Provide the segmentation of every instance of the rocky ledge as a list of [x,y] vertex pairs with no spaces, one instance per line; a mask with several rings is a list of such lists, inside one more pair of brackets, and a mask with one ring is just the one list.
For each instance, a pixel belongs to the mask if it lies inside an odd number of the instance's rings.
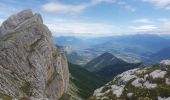
[[69,81],[69,73],[68,68],[67,61],[64,55],[58,47],[57,49],[52,39],[51,33],[47,27],[43,23],[42,18],[40,14],[33,14],[31,10],[29,9],[21,12],[17,14],[10,16],[7,20],[3,22],[0,28],[0,85],[0,98],[5,100],[18,99],[24,100],[46,98],[50,100],[58,100],[67,90],[68,85]]
[[130,70],[127,71],[117,76],[110,82],[104,86],[94,91],[94,93],[90,100],[170,100],[170,76],[169,78],[170,72],[170,60],[162,60],[160,64],[156,64],[151,67],[147,68],[138,68]]

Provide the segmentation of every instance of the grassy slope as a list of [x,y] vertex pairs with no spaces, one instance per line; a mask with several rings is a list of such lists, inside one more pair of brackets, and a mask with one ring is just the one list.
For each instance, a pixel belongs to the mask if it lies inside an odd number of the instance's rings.
[[71,76],[70,81],[75,85],[78,90],[79,91],[75,91],[80,97],[85,98],[85,99],[89,97],[93,94],[94,90],[100,87],[105,84],[105,83],[94,74],[86,70],[80,66],[69,63],[69,70],[71,74]]

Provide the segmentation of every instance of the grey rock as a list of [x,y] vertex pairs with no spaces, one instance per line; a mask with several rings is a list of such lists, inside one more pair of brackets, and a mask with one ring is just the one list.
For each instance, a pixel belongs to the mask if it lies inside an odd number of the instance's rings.
[[5,94],[13,98],[47,98],[50,100],[58,100],[63,94],[67,92],[69,81],[69,74],[67,61],[65,56],[61,50],[54,45],[52,38],[51,33],[47,27],[43,23],[42,18],[40,14],[33,14],[31,10],[25,10],[10,17],[4,22],[0,28],[0,94]]

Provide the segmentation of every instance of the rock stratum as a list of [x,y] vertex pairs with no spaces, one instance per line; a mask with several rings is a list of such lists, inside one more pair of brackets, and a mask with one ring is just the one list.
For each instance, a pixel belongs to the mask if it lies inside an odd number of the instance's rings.
[[7,20],[3,22],[0,28],[0,98],[6,100],[10,100],[14,98],[24,100],[46,98],[50,100],[58,100],[67,90],[69,82],[69,74],[67,61],[62,51],[55,46],[52,39],[51,33],[47,27],[43,23],[42,18],[40,14],[33,14],[31,10],[29,9],[10,16]]

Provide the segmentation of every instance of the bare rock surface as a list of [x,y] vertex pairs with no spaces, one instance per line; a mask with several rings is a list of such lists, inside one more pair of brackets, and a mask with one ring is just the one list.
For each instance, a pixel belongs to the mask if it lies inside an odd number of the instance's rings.
[[[89,99],[92,100],[106,100],[102,98],[107,98],[107,100],[165,100],[170,100],[170,76],[169,78],[170,73],[170,69],[169,64],[162,64],[162,61],[160,64],[156,64],[150,67],[144,67],[133,69],[126,71],[121,74],[117,75],[114,79],[105,85],[100,88],[95,90],[93,96]],[[166,61],[168,60],[163,60]]]
[[53,42],[52,38],[51,33],[47,27],[43,23],[42,18],[40,14],[33,14],[31,10],[29,9],[21,12],[17,14],[13,15],[3,22],[0,28],[0,98],[6,98],[4,97],[13,98],[18,98],[16,99],[25,98],[47,98],[50,100],[58,100],[67,90],[69,82],[69,73],[68,68],[67,61],[64,55],[61,50],[57,48]]

